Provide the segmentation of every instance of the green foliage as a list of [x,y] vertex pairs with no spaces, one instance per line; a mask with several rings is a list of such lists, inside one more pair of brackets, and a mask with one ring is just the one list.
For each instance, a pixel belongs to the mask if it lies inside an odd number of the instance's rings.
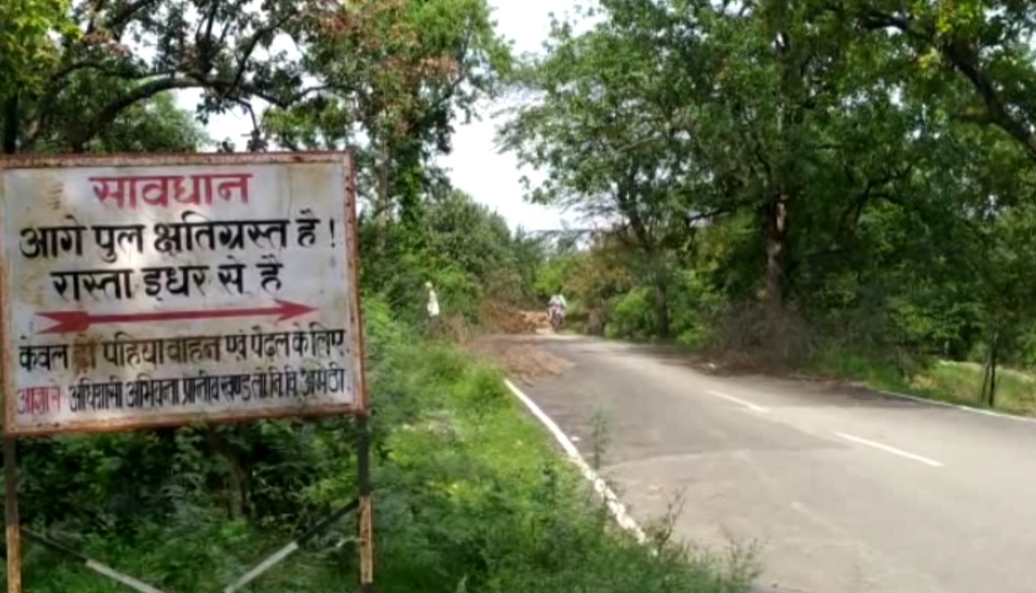
[[674,336],[677,343],[686,347],[699,349],[707,345],[711,339],[711,332],[715,317],[722,311],[725,302],[723,293],[711,284],[707,275],[698,270],[683,270],[677,281],[672,302],[673,316],[672,320]]
[[611,308],[611,318],[608,327],[608,335],[612,337],[626,337],[643,340],[653,336],[653,315],[650,288],[637,288],[627,293],[618,299]]
[[294,102],[278,104],[263,114],[262,132],[291,150],[355,149],[360,163],[360,191],[379,227],[373,249],[390,249],[387,225],[393,219],[409,225],[420,220],[427,197],[449,192],[443,171],[435,164],[434,155],[451,151],[450,140],[456,120],[472,118],[477,100],[496,94],[499,77],[510,69],[511,57],[507,43],[496,34],[487,0],[364,0],[349,3],[321,2],[308,18],[302,34],[307,50],[300,66],[320,83],[309,92],[297,95]]
[[425,282],[433,282],[444,315],[458,315],[477,322],[478,304],[485,299],[522,305],[536,298],[532,285],[543,254],[541,242],[535,238],[511,232],[503,218],[461,191],[454,190],[446,198],[423,204],[423,216],[407,225],[397,224],[386,228],[366,217],[362,222],[362,241],[364,245],[375,245],[381,236],[385,248],[367,253],[362,270],[364,286],[376,287],[375,292],[387,300],[408,321],[415,322],[425,317],[426,290]]
[[153,2],[103,3],[16,0],[4,3],[0,13],[0,99],[17,89],[18,104],[15,109],[10,103],[0,124],[22,152],[85,152],[98,137],[108,133],[125,111],[170,91],[198,88],[204,95],[198,112],[203,116],[236,108],[250,109],[251,100],[259,98],[276,105],[291,105],[310,91],[302,87],[302,67],[283,52],[268,51],[277,35],[287,35],[303,43],[305,26],[319,3],[267,2],[260,11],[244,0],[158,0]]
[[127,108],[108,126],[98,133],[97,137],[87,145],[87,151],[101,153],[176,153],[197,152],[210,142],[207,133],[190,113],[178,108],[172,93],[163,93]]
[[[957,362],[941,360],[915,361],[905,367],[898,368],[883,358],[863,352],[843,348],[827,350],[819,353],[810,362],[808,369],[820,375],[840,378],[849,377],[866,382],[873,387],[958,404],[979,407],[986,405],[982,398],[983,377],[985,372],[983,365],[971,362]],[[997,407],[1005,412],[1031,416],[1036,415],[1036,375],[1009,369],[998,369],[1000,384],[997,397]]]
[[564,256],[553,257],[543,262],[538,270],[535,279],[535,291],[541,298],[548,298],[560,290],[571,292],[570,279],[577,261],[574,256]]
[[67,17],[72,3],[68,0],[8,0],[0,5],[0,104],[4,103],[11,93],[20,88],[32,91],[37,89],[40,82],[40,76],[46,67],[54,63],[57,53],[50,34],[73,35],[75,31]]

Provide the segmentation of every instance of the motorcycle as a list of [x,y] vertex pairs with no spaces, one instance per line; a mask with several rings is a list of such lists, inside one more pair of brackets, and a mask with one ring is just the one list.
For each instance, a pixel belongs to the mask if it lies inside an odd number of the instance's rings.
[[551,305],[549,308],[549,320],[553,331],[557,332],[562,326],[564,318],[564,313],[562,309],[559,305]]

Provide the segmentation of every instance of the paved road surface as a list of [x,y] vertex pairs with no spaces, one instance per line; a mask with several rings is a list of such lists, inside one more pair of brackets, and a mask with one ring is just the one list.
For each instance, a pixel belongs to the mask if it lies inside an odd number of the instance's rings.
[[768,378],[726,377],[697,372],[678,356],[664,355],[644,347],[562,336],[532,338],[552,353],[575,363],[566,373],[521,388],[571,436],[589,459],[596,409],[606,418],[608,442],[602,474],[614,482],[634,517],[643,523],[662,514],[681,490],[686,504],[676,531],[700,543],[723,546],[731,541],[760,543],[765,567],[759,590],[819,593],[1031,593],[1036,591],[1036,424],[896,399],[866,392]]

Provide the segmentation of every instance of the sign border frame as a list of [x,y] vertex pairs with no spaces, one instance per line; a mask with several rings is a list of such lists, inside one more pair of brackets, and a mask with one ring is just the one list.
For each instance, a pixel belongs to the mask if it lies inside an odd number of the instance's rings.
[[[257,410],[219,416],[211,416],[203,413],[154,416],[146,419],[125,419],[102,423],[76,424],[19,429],[13,425],[17,400],[14,378],[4,375],[0,384],[3,390],[3,433],[6,438],[76,434],[91,434],[186,426],[198,424],[222,424],[298,418],[315,418],[335,416],[365,416],[369,408],[365,367],[364,332],[359,280],[359,245],[357,207],[357,184],[354,149],[348,148],[342,151],[314,152],[216,153],[81,155],[24,155],[0,157],[0,220],[4,219],[6,200],[2,174],[9,170],[133,166],[137,167],[229,165],[264,165],[318,163],[342,164],[343,174],[342,183],[345,190],[344,212],[345,256],[352,263],[349,278],[353,294],[349,301],[348,317],[352,320],[355,330],[351,336],[353,351],[358,359],[356,384],[359,390],[353,403],[324,405],[305,408],[289,408],[273,411]],[[4,253],[0,249],[0,347],[3,364],[0,373],[15,362],[9,348],[6,323],[8,302],[6,298],[8,286]],[[0,227],[0,245],[5,238]]]

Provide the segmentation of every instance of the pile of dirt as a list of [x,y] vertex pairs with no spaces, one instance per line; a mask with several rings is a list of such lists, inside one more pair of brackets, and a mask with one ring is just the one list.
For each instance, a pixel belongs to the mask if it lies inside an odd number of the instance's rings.
[[468,347],[477,354],[492,359],[511,378],[527,385],[531,384],[536,380],[560,374],[572,366],[571,362],[553,355],[531,342],[499,336],[487,336],[471,342]]
[[512,379],[527,384],[535,380],[559,374],[568,369],[572,364],[547,352],[532,339],[521,337],[552,332],[547,312],[523,310],[505,302],[486,300],[479,304],[479,323],[487,333],[467,341],[464,345],[476,354],[493,361]]
[[524,311],[507,304],[496,301],[483,301],[480,306],[479,317],[483,326],[499,333],[514,334],[534,334],[550,328],[549,318],[545,311]]

